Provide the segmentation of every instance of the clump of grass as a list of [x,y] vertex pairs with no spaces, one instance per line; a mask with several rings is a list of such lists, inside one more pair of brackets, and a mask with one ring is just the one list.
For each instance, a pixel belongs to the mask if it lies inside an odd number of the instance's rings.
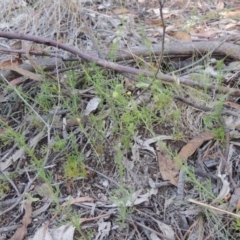
[[86,177],[86,171],[85,166],[83,162],[83,158],[81,155],[81,154],[76,155],[72,154],[74,155],[67,155],[66,160],[65,164],[64,162],[64,168],[63,166],[64,171],[64,175],[67,180],[74,179],[78,177]]
[[236,238],[239,238],[240,236],[240,219],[234,219],[236,220],[232,220],[230,224],[230,229],[232,233],[232,236],[236,236]]

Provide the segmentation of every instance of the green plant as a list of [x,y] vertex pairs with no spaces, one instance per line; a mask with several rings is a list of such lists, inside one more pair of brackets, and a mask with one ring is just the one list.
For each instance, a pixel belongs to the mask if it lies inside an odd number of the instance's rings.
[[223,69],[224,67],[224,59],[220,59],[222,60],[218,60],[216,63],[217,71],[218,75],[217,73],[217,84],[220,86],[222,83],[224,75]]
[[59,89],[56,82],[46,81],[44,81],[40,86],[40,88],[38,94],[36,95],[36,99],[33,100],[37,103],[38,103],[42,110],[47,112],[56,104],[60,93],[59,94]]
[[131,203],[131,197],[133,193],[133,191],[128,187],[124,184],[122,183],[119,188],[113,191],[112,190],[112,195],[110,199],[116,204],[118,208],[118,212],[117,221],[119,224],[121,229],[123,229],[126,225],[126,220],[130,213],[131,214],[133,211],[133,207],[128,207],[127,204]]
[[211,200],[215,199],[215,197],[212,191],[212,184],[210,179],[204,180],[206,181],[201,181],[201,182],[197,179],[193,168],[190,167],[185,164],[182,167],[186,173],[186,181],[192,184],[194,188],[194,190],[200,194],[201,194],[201,200],[202,198],[205,200]]
[[235,233],[233,234],[237,237],[240,237],[240,219],[238,218],[239,219],[232,220],[232,222],[230,224],[230,229]]
[[78,239],[83,240],[85,240],[92,239],[94,235],[93,231],[89,230],[89,231],[86,232],[88,233],[83,232],[81,228],[81,224],[79,224],[79,213],[73,212],[69,209],[67,209],[65,210],[66,214],[71,222],[71,224],[75,227],[77,232],[79,233],[81,237]]
[[0,120],[0,124],[1,124],[5,127],[6,131],[4,137],[5,138],[14,140],[17,144],[18,144],[19,148],[23,148],[26,153],[31,157],[32,161],[34,161],[36,164],[39,163],[39,159],[36,156],[34,152],[34,147],[29,147],[26,142],[25,135],[21,132],[21,128],[19,132],[17,132],[1,119]]
[[10,188],[9,185],[5,176],[1,174],[0,177],[0,197],[3,197],[9,190],[10,192]]
[[211,129],[215,127],[216,125],[220,125],[222,124],[221,121],[221,115],[223,107],[223,102],[221,101],[219,101],[215,104],[218,106],[216,106],[214,111],[213,111],[208,115],[203,118],[203,121],[206,128]]
[[203,207],[202,209],[201,207],[202,213],[203,215],[206,220],[205,223],[207,229],[208,227],[209,231],[211,231],[214,236],[217,236],[218,239],[232,239],[231,236],[228,225],[226,225],[225,221],[214,211],[211,210]]
[[133,192],[130,187],[126,186],[124,182],[124,178],[125,168],[123,164],[123,155],[122,150],[120,146],[119,146],[115,148],[116,155],[115,160],[114,158],[118,170],[120,183],[119,181],[119,188],[113,191],[112,194],[111,199],[118,207],[118,215],[117,220],[119,224],[121,229],[124,228],[126,219],[129,214],[133,211],[132,207],[127,207],[128,204],[131,203],[132,197]]
[[61,151],[65,146],[66,146],[67,142],[65,139],[61,139],[59,135],[57,135],[54,139],[53,144],[52,142],[51,147],[52,151],[57,152]]
[[221,239],[229,239],[230,235],[228,227],[226,225],[221,217],[217,212],[212,210],[213,209],[208,208],[208,204],[212,205],[211,203],[215,202],[214,207],[217,204],[221,206],[223,203],[221,200],[217,199],[215,195],[213,193],[213,188],[212,183],[210,179],[199,181],[196,176],[194,172],[194,169],[184,164],[182,167],[185,172],[186,172],[186,176],[185,179],[187,183],[191,183],[198,199],[200,199],[199,201],[206,204],[206,206],[201,206],[200,209],[200,213],[205,220],[205,223],[203,227],[213,233]]
[[66,74],[67,77],[66,78],[64,89],[64,93],[61,99],[61,101],[64,107],[69,110],[71,116],[75,117],[79,117],[80,116],[79,112],[79,108],[81,104],[82,99],[77,88],[79,82],[76,73],[73,71],[68,71]]
[[86,171],[85,166],[83,162],[83,157],[80,152],[79,154],[73,154],[67,155],[66,160],[66,161],[63,168],[64,170],[64,174],[65,178],[69,180],[72,179],[79,177],[86,177]]
[[213,133],[215,139],[220,141],[220,142],[224,144],[226,139],[225,136],[225,130],[223,126],[220,126],[220,127],[212,129],[212,133]]

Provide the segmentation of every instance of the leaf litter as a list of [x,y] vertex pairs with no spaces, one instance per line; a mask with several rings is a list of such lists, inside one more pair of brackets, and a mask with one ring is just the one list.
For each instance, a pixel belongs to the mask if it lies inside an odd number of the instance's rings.
[[23,208],[25,209],[25,213],[22,220],[22,226],[19,228],[17,230],[11,238],[11,240],[20,240],[24,239],[24,238],[27,233],[27,228],[30,223],[31,225],[32,220],[32,216],[31,218],[32,212],[32,202],[30,201],[26,201],[26,202],[22,204],[24,205]]
[[[34,193],[34,203],[25,200],[25,194],[20,195],[25,209],[20,228],[15,231],[6,231],[8,224],[20,223],[15,206],[9,215],[5,214],[0,228],[2,236],[13,239],[52,239],[73,239],[77,229],[61,211],[55,215],[48,210],[56,210],[59,206],[63,209],[69,208],[70,215],[77,213],[80,227],[84,232],[82,238],[89,230],[96,233],[91,239],[124,239],[129,237],[128,232],[120,228],[118,219],[126,209],[125,222],[133,234],[133,239],[184,239],[194,237],[193,229],[202,236],[225,238],[236,233],[232,227],[233,221],[229,221],[227,229],[233,229],[231,233],[223,230],[223,225],[219,224],[218,237],[212,234],[212,215],[210,210],[218,214],[220,222],[224,223],[223,214],[238,218],[239,204],[239,193],[238,188],[233,187],[237,179],[239,147],[239,112],[238,100],[213,91],[201,94],[189,86],[181,88],[177,82],[174,86],[174,94],[180,94],[183,99],[198,102],[212,109],[216,108],[213,102],[223,100],[224,108],[221,114],[232,139],[228,141],[225,133],[225,142],[221,142],[208,128],[207,115],[196,106],[186,106],[178,102],[164,101],[163,87],[154,89],[155,85],[146,78],[134,83],[132,77],[126,76],[122,95],[132,100],[124,107],[131,113],[146,106],[155,114],[154,131],[147,131],[149,126],[143,124],[132,131],[132,126],[137,122],[136,118],[127,126],[123,107],[111,108],[115,104],[120,104],[119,99],[104,99],[97,92],[93,84],[84,81],[88,73],[81,71],[83,65],[79,66],[77,77],[83,83],[71,84],[75,88],[71,90],[66,79],[75,79],[74,74],[70,78],[60,72],[65,66],[58,69],[54,67],[50,70],[58,72],[59,80],[56,85],[48,85],[50,98],[41,105],[33,101],[43,89],[38,88],[45,83],[55,81],[52,72],[42,75],[37,60],[46,54],[46,58],[60,56],[63,61],[72,61],[74,56],[61,50],[44,45],[38,48],[28,46],[24,49],[16,42],[1,39],[2,54],[0,67],[2,73],[6,70],[22,76],[22,78],[6,78],[12,86],[20,87],[33,108],[46,123],[44,128],[24,107],[20,99],[3,84],[1,88],[1,155],[2,159],[0,163],[1,171],[16,174],[16,180],[1,182],[1,198],[6,206],[11,196],[11,188],[24,192],[20,185],[29,183],[31,178],[37,177],[37,181],[28,189]],[[75,1],[59,1],[54,4],[37,0],[32,3],[21,1],[16,1],[2,7],[5,18],[1,19],[0,30],[5,31],[10,28],[14,31],[35,35],[36,28],[40,36],[48,37],[108,59],[109,48],[111,44],[123,49],[130,49],[131,59],[121,62],[129,66],[134,65],[155,69],[148,57],[143,59],[133,51],[135,47],[143,47],[143,42],[160,43],[164,32],[157,1],[150,2],[145,10],[145,1],[139,1],[138,9],[131,0],[124,6],[107,1],[81,1],[81,6]],[[225,32],[229,33],[231,41],[238,41],[239,27],[238,11],[224,9],[227,4],[220,0],[216,6],[204,1],[198,4],[199,15],[192,16],[191,12],[195,7],[193,0],[183,4],[166,5],[163,9],[163,17],[169,22],[166,28],[166,43],[173,41],[190,43],[196,41],[214,40],[224,37]],[[221,80],[229,88],[235,85],[238,78],[238,61],[225,61],[220,70],[221,61],[215,56],[207,62],[207,57],[193,67],[192,63],[197,59],[194,52],[184,69],[177,63],[186,64],[181,58],[175,55],[164,62],[165,66],[172,63],[173,69],[166,70],[185,75],[185,80],[195,77],[195,81],[209,80],[213,86],[213,90]],[[74,175],[71,183],[64,178],[65,159],[78,161],[84,157],[84,166],[92,169],[85,178]],[[44,162],[43,170],[51,176],[51,185],[41,185],[44,178],[43,173],[35,166],[39,166],[34,156]],[[196,152],[207,143],[211,143],[209,149],[196,161]],[[21,54],[27,59],[31,69],[25,69],[17,57]],[[13,139],[6,130],[9,126],[24,139]],[[128,136],[130,148],[122,148],[127,140],[121,141],[119,136],[131,132]],[[185,176],[178,173],[188,165],[196,177],[191,179],[191,172],[187,172]],[[217,183],[205,181],[203,176],[209,176],[210,171],[217,179]],[[182,202],[178,202],[179,182],[183,183]],[[204,28],[200,17],[209,15],[212,20],[208,21]],[[14,51],[16,55],[10,60],[3,48]],[[212,130],[218,127],[218,117],[212,116]],[[200,212],[210,221],[195,220]],[[210,159],[218,151],[226,152],[223,160],[217,153],[215,159]],[[37,189],[38,185],[51,191],[41,194]],[[50,141],[56,135],[62,136],[64,141]],[[118,112],[119,121],[110,117],[113,111]],[[215,199],[210,198],[204,188],[215,193]],[[111,92],[111,84],[104,86],[105,93]],[[69,96],[69,102],[64,105],[62,100],[65,96]],[[156,91],[162,97],[156,98],[150,90]],[[119,193],[115,187],[121,185],[125,188]],[[126,171],[122,172],[119,160],[123,162]],[[206,163],[214,160],[216,164],[213,168]],[[49,214],[50,223],[44,220],[44,214]],[[115,203],[111,195],[115,194],[119,199]],[[27,236],[30,229],[34,229],[33,236]],[[46,111],[44,109],[50,101],[52,106]],[[193,204],[199,205],[199,209],[192,210]],[[121,148],[122,155],[118,156],[117,147]],[[79,102],[73,102],[75,93]],[[196,165],[200,163],[202,167],[200,172]],[[70,101],[72,110],[66,109]],[[41,226],[31,218],[45,224]],[[61,223],[62,227],[54,227],[56,223]],[[111,81],[112,73],[109,78],[105,76],[107,81]],[[10,9],[16,14],[7,14]],[[174,120],[174,116],[179,115],[178,121]],[[106,114],[99,114],[103,108]],[[90,73],[94,68],[89,64]],[[205,9],[214,9],[210,13]],[[75,155],[78,150],[82,155]],[[228,3],[229,7],[233,7],[232,3]],[[76,146],[70,147],[74,141]],[[225,72],[223,76],[218,72]],[[83,213],[88,216],[79,216]],[[59,17],[56,10],[60,11]],[[82,17],[83,12],[87,15]]]

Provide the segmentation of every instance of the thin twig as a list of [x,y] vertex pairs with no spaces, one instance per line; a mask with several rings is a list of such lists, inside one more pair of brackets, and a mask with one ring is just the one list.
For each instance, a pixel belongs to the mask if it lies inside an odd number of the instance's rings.
[[142,239],[141,235],[136,226],[133,220],[131,218],[131,221],[130,219],[131,223],[133,226],[138,235],[138,238],[141,240]]
[[165,37],[165,33],[166,27],[164,21],[163,14],[164,0],[159,0],[159,8],[160,16],[163,27],[162,41],[162,45],[161,45],[162,47],[160,57],[159,55],[158,67],[154,75],[153,79],[147,88],[143,90],[140,94],[137,95],[135,99],[139,98],[142,95],[151,88],[154,83],[157,79],[157,76],[159,72],[161,67],[164,54],[164,49]]
[[183,167],[180,170],[178,183],[177,186],[177,195],[176,200],[179,201],[179,202],[184,200],[184,194],[185,180],[184,178],[186,174]]
[[162,38],[162,48],[161,53],[159,58],[158,67],[154,77],[155,80],[159,72],[161,67],[164,54],[164,49],[165,39],[166,27],[163,15],[163,9],[165,1],[166,0],[159,0],[159,8],[161,20],[163,29]]
[[[30,41],[34,41],[36,43],[44,44],[49,46],[53,46],[64,50],[74,54],[78,56],[84,60],[90,62],[94,62],[98,65],[107,68],[120,72],[124,72],[129,73],[135,75],[142,75],[146,77],[154,77],[154,73],[150,71],[120,65],[113,62],[98,58],[98,57],[90,55],[63,43],[58,42],[54,40],[42,37],[34,36],[27,34],[21,34],[9,32],[4,32],[0,31],[0,37],[11,39],[18,39]],[[210,84],[206,84],[182,78],[179,78],[162,73],[158,73],[157,78],[167,83],[176,83],[207,90],[212,91],[218,92],[235,96],[240,96],[240,90],[232,88],[224,87],[220,86],[220,87]],[[234,46],[234,49],[228,49],[228,53],[230,51],[233,56],[236,50],[237,46]],[[227,49],[223,49],[225,52]]]
[[185,98],[178,96],[174,96],[174,99],[176,99],[184,103],[186,103],[186,104],[191,106],[197,109],[201,110],[205,112],[214,111],[214,109],[212,108],[207,107],[199,104],[195,102],[190,101]]

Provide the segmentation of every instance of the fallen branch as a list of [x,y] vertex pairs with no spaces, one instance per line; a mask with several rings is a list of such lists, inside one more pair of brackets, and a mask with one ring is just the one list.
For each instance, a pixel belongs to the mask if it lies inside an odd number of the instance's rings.
[[[34,36],[26,34],[13,33],[9,32],[4,32],[0,31],[0,37],[11,39],[18,39],[23,40],[32,41],[39,44],[44,44],[48,46],[52,46],[69,52],[76,55],[82,59],[88,62],[93,62],[100,66],[111,69],[116,71],[121,72],[129,73],[135,75],[142,75],[146,77],[154,77],[154,72],[146,70],[138,69],[126,66],[123,66],[119,64],[96,57],[97,56],[90,55],[72,47],[62,43],[60,43],[54,40],[42,37]],[[157,74],[157,79],[161,79],[163,81],[167,83],[177,83],[182,84],[188,86],[195,87],[211,91],[213,90],[216,92],[233,95],[234,96],[240,96],[240,90],[232,88],[224,87],[220,87],[212,85],[195,82],[191,80],[176,77],[161,73]],[[231,49],[231,53],[232,51],[235,49]]]
[[[232,58],[236,60],[240,60],[240,46],[230,43],[222,43],[218,41],[207,41],[209,42],[203,41],[205,42],[177,42],[171,43],[166,45],[164,49],[164,56],[168,57],[169,56],[176,56],[174,57],[182,56],[194,56],[203,55],[213,50],[213,54],[218,55],[226,56]],[[155,55],[159,55],[162,53],[161,44],[154,44],[151,48],[149,53],[149,48],[144,46],[136,47],[129,48],[128,50],[121,50],[118,52],[116,61],[132,59],[134,55],[139,56],[145,57],[151,55],[149,54]]]
[[[177,42],[166,44],[166,47],[164,49],[164,57],[170,58],[171,57],[180,57],[184,56],[186,57],[196,55],[203,55],[208,53],[212,51],[212,55],[219,56],[226,56],[232,58],[236,60],[240,60],[240,46],[232,43],[222,43],[218,41],[204,41],[202,42]],[[144,46],[131,47],[127,49],[118,49],[116,55],[115,61],[120,61],[133,59],[136,56],[146,57],[159,55],[162,54],[162,44],[153,44],[150,50],[148,47]],[[45,56],[56,57],[60,58],[64,61],[77,61],[79,58],[68,57],[58,54],[51,54],[44,52],[34,51],[30,51],[31,54],[41,56]],[[24,50],[8,49],[0,48],[0,52],[11,53],[19,53],[24,54],[25,52]],[[108,52],[103,50],[102,51],[105,59],[109,59]],[[89,51],[88,54],[93,55],[98,55],[96,51]]]

